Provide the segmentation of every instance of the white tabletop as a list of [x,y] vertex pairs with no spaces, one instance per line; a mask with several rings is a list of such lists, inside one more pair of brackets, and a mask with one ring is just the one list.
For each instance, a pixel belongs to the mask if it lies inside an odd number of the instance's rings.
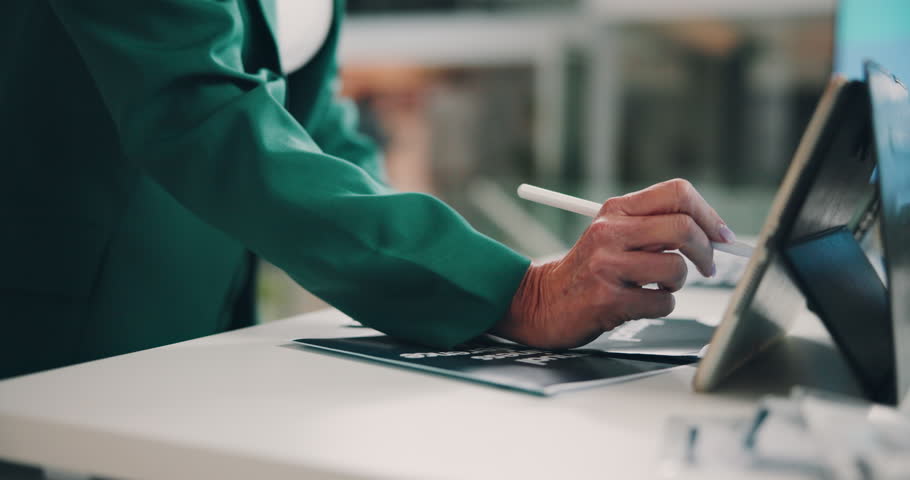
[[[772,389],[775,384],[749,381],[716,395],[692,393],[693,367],[684,367],[644,379],[545,398],[309,350],[289,343],[299,337],[350,336],[374,331],[343,326],[351,321],[332,309],[273,323],[0,382],[0,458],[115,477],[170,478],[580,478],[618,476],[625,479],[656,478],[662,433],[668,417],[675,415],[741,415],[750,411],[762,390]],[[698,316],[709,322],[718,320],[727,296],[725,290],[689,289],[680,295],[675,316]],[[827,369],[844,367],[831,358],[821,360]],[[758,370],[783,368],[779,362],[765,362]],[[809,327],[806,336],[818,338],[818,328]]]

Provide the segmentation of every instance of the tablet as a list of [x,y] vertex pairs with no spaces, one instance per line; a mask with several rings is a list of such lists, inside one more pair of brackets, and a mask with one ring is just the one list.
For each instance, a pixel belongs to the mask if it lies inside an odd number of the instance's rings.
[[695,391],[711,391],[746,362],[784,336],[793,322],[806,307],[805,297],[790,275],[784,254],[787,247],[806,238],[841,226],[859,237],[873,224],[876,189],[870,180],[875,163],[871,140],[868,94],[864,84],[835,76],[829,83],[806,129],[760,233],[756,248],[715,332],[707,352],[700,362],[694,380]]
[[905,396],[904,407],[910,409],[910,247],[910,163],[910,90],[880,66],[867,62],[865,66],[866,80],[870,93],[875,134],[881,214],[880,226],[885,255],[895,356],[896,379],[895,398]]

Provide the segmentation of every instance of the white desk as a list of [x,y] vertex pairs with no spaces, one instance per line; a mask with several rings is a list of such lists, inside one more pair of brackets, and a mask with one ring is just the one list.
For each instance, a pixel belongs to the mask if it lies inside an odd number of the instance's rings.
[[[334,310],[325,311],[187,342],[0,382],[0,458],[116,477],[143,478],[537,478],[655,478],[665,420],[672,415],[737,415],[749,411],[760,394],[753,387],[786,389],[780,382],[736,382],[722,395],[704,395],[691,392],[692,366],[644,379],[545,398],[303,349],[288,343],[298,337],[351,336],[372,331],[339,326],[349,320]],[[721,291],[690,289],[679,295],[677,314],[718,318],[727,296]],[[851,389],[849,378],[830,374],[845,367],[828,349],[814,358],[828,371],[827,380]],[[823,334],[809,322],[795,348],[784,346],[778,350],[814,351],[806,339]],[[782,363],[774,360],[757,362],[757,378],[778,378]]]

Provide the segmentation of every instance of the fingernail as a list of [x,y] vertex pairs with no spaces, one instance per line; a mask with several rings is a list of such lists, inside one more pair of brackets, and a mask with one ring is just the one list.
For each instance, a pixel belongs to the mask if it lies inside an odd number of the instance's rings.
[[717,269],[716,265],[713,261],[712,263],[712,266],[709,277],[713,277],[716,275]]
[[721,223],[718,232],[721,238],[727,243],[732,243],[736,240],[736,236],[732,230],[725,224]]

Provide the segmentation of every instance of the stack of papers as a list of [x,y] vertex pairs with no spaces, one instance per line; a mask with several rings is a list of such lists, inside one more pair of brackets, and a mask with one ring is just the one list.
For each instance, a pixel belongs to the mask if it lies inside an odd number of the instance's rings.
[[663,319],[643,319],[628,322],[617,328],[604,334],[594,341],[584,346],[584,350],[596,350],[610,354],[615,357],[624,357],[684,364],[696,362],[703,356],[715,328],[690,319],[666,318]]
[[492,337],[485,337],[450,350],[440,351],[381,335],[341,338],[299,339],[294,341],[309,347],[390,364],[539,395],[551,395],[565,391],[625,381],[657,373],[696,361],[713,333],[713,328],[688,319],[634,320],[604,335],[584,348],[561,351],[544,350],[520,345]]

